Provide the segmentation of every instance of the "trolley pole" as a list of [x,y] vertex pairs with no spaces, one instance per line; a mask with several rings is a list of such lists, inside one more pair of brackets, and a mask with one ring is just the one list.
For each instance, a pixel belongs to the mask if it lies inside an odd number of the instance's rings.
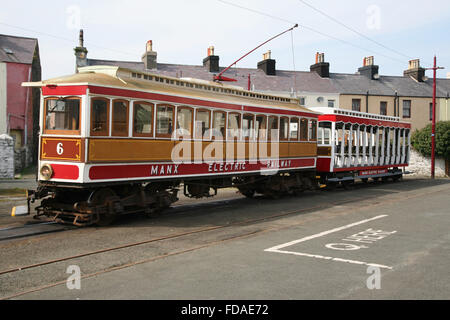
[[434,60],[433,67],[431,68],[426,68],[426,70],[433,70],[433,90],[432,111],[432,120],[431,149],[431,179],[435,179],[435,135],[436,113],[436,70],[439,69],[445,69],[442,67],[437,67],[436,64],[436,56],[434,56]]

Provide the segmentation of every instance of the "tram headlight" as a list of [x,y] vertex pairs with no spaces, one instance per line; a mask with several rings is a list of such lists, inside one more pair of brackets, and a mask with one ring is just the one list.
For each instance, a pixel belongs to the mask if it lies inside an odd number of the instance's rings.
[[53,173],[53,170],[50,164],[45,164],[41,166],[40,173],[44,180],[48,180],[52,177]]

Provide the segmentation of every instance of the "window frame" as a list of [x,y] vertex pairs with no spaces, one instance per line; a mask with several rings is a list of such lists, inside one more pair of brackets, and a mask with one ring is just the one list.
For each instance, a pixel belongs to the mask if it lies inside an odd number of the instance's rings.
[[[301,117],[299,123],[299,141],[305,142],[309,141],[309,136],[308,138],[309,130],[309,119],[304,117]],[[302,130],[303,126],[300,124],[302,124],[302,120],[305,120],[306,122],[306,129],[305,134],[306,132],[306,137],[305,137],[301,134],[303,133]]]
[[[184,106],[177,106],[176,109],[176,122],[175,135],[177,139],[181,139],[179,138],[185,139],[189,139],[187,140],[193,139],[194,134],[193,130],[194,128],[193,122],[194,124],[194,117],[195,111],[193,107],[186,106],[182,105]],[[179,128],[178,127],[178,114],[179,110],[184,110],[182,109],[190,110],[191,112],[190,134],[189,136],[179,135],[178,132]]]
[[[289,141],[299,141],[300,135],[300,118],[295,116],[296,117],[291,117],[289,120],[289,131],[288,138],[289,136]],[[293,119],[297,124],[297,139],[291,138],[291,133],[290,126],[292,121],[293,123]]]
[[[279,129],[278,127],[279,133],[279,141],[289,141],[290,131],[290,121],[289,117],[285,116],[280,116],[279,119]],[[288,126],[287,127],[287,138],[283,138],[281,135],[281,127],[282,119],[287,119]]]
[[[132,136],[135,137],[153,137],[154,131],[155,117],[155,113],[156,107],[155,109],[155,104],[150,102],[144,101],[134,101],[133,104],[133,111],[132,132]],[[138,133],[135,131],[136,111],[136,105],[141,105],[140,104],[145,105],[149,105],[152,109],[151,114],[152,112],[151,127],[151,132],[147,134],[148,133]]]
[[[103,97],[97,97],[95,96],[90,98],[90,135],[93,136],[110,136],[109,130],[110,126],[110,111],[111,99]],[[107,103],[106,108],[106,129],[102,131],[96,131],[98,132],[93,131],[93,109],[94,103],[92,103],[96,100],[102,100],[106,102]]]
[[[194,131],[194,139],[203,140],[211,140],[212,130],[212,111],[208,109],[204,108],[198,108],[194,110],[196,111],[195,112]],[[197,120],[198,111],[199,112],[208,112],[209,116],[209,128],[204,132],[208,132],[209,129],[209,135],[206,139],[203,134],[199,138],[197,135],[195,123]]]
[[263,127],[264,136],[261,138],[259,134],[259,130],[261,129],[255,127],[255,141],[267,141],[267,120],[268,116],[264,114],[255,114],[255,126],[256,124],[256,118],[259,117],[263,117],[264,129]]
[[[212,112],[211,123],[211,131],[212,131],[211,135],[211,139],[214,140],[222,141],[226,141],[227,136],[228,116],[227,112],[225,111],[219,110],[215,110]],[[222,140],[218,140],[214,134],[215,130],[214,123],[214,116],[216,113],[220,113],[224,115],[224,120],[225,118],[224,125],[224,133],[223,135],[221,131],[222,136]]]
[[[405,118],[409,118],[407,119],[411,118],[412,108],[412,100],[406,99],[404,100],[402,100],[402,117]],[[407,102],[409,102],[409,106],[408,111],[409,109],[409,115],[407,116],[406,117],[404,113],[405,109],[405,102],[409,101]]]
[[276,118],[276,122],[275,122],[277,126],[277,139],[279,142],[279,116],[273,115],[269,115],[267,118],[267,141],[271,141],[272,140],[271,133],[272,128],[269,128],[269,119],[272,118]]
[[[169,104],[165,103],[155,104],[155,130],[154,128],[155,133],[155,137],[162,138],[170,138],[173,136],[174,132],[174,126],[173,122],[175,121],[175,112],[176,106],[174,105]],[[171,107],[172,109],[172,132],[168,134],[164,134],[158,133],[157,126],[158,128],[158,107],[165,107]]]
[[50,134],[71,135],[80,135],[81,133],[82,117],[81,111],[82,113],[82,98],[78,96],[70,96],[64,97],[64,100],[69,99],[75,99],[79,101],[79,129],[77,130],[68,130],[52,129],[48,129],[46,128],[47,106],[47,101],[50,100],[59,100],[62,98],[60,97],[55,96],[53,97],[48,97],[44,98],[44,115],[42,127],[43,127],[43,133],[46,134]]
[[[387,105],[388,105],[387,101],[380,101],[380,115],[387,115],[387,107],[388,109]],[[385,107],[384,112],[383,114],[382,111],[382,107],[383,103]]]
[[[318,120],[316,119],[309,119],[308,124],[308,141],[317,141],[317,136]],[[309,125],[310,123],[313,128],[310,129],[314,129],[315,126],[315,130],[311,130],[311,132],[314,134],[310,135]]]
[[[129,135],[129,115],[130,103],[128,100],[122,99],[112,99],[111,104],[111,136],[118,137],[128,137]],[[115,102],[122,102],[126,104],[126,128],[125,132],[115,130],[114,125],[114,106]]]
[[[361,99],[359,98],[352,98],[352,111],[362,112],[361,111]],[[358,101],[356,102],[358,102],[358,110],[354,109],[354,102]]]
[[[241,122],[242,120],[242,116],[240,112],[228,112],[226,118],[227,118],[226,135],[226,140],[229,141],[239,141],[241,138],[241,130],[242,126]],[[232,115],[238,115],[238,137],[232,137],[229,135],[231,128],[229,128],[229,117]]]
[[[246,113],[242,115],[241,136],[242,140],[245,141],[254,141],[255,139],[255,128],[256,118],[255,114],[250,113]],[[243,125],[244,117],[246,116],[252,116],[253,126],[253,128],[249,128],[248,130],[249,132],[249,136],[244,137],[243,134]]]

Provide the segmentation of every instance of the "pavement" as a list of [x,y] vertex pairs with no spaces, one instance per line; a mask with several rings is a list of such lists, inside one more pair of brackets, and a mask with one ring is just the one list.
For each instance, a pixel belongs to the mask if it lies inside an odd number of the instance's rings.
[[[169,243],[155,243],[119,253],[111,253],[107,256],[67,262],[52,270],[23,274],[4,283],[6,289],[9,282],[12,287],[38,279],[44,283],[59,272],[59,280],[67,276],[62,272],[70,264],[78,265],[86,278],[82,278],[80,289],[69,290],[65,282],[15,297],[19,299],[318,299],[450,299],[450,280],[448,272],[450,259],[450,179],[407,179],[403,182],[371,185],[348,191],[306,193],[300,197],[291,197],[270,201],[266,199],[237,199],[223,206],[182,215],[157,218],[151,222],[134,221],[109,229],[87,229],[58,234],[58,240],[43,238],[34,245],[40,248],[39,259],[44,260],[46,255],[56,256],[64,248],[65,255],[80,248],[83,242],[87,246],[113,245],[128,237],[127,242],[150,233],[155,236],[176,229],[180,231],[206,225],[217,225],[227,221],[262,216],[271,212],[287,212],[304,208],[309,209],[274,219],[265,219],[256,223],[234,226],[226,230],[211,232],[207,235],[196,235]],[[33,242],[27,242],[27,250],[19,244],[0,249],[6,261],[25,259],[32,260]],[[185,249],[206,242],[211,244],[178,254],[169,254],[175,249]],[[164,258],[144,260],[148,255],[159,256],[166,254]],[[324,206],[325,202],[338,204]],[[145,262],[128,264],[140,260]],[[124,266],[111,268],[107,266]]]

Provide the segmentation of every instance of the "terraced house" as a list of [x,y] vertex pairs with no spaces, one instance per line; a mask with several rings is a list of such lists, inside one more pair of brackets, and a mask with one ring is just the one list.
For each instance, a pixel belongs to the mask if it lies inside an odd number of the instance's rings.
[[[379,74],[379,66],[374,64],[374,57],[365,57],[362,66],[353,73],[330,73],[330,63],[324,61],[324,53],[317,53],[309,71],[276,70],[276,60],[272,58],[269,50],[255,68],[232,68],[225,72],[224,76],[238,80],[232,84],[255,91],[280,94],[299,97],[302,104],[308,107],[325,107],[338,108],[384,115],[397,116],[412,123],[412,130],[424,127],[431,121],[432,79],[425,76],[425,69],[420,66],[419,60],[412,60],[402,76],[385,76]],[[124,61],[93,59],[87,58],[87,49],[83,45],[83,35],[80,33],[80,45],[75,49],[76,61],[76,67],[98,65],[112,65],[137,70],[148,71],[168,76],[183,78],[196,78],[206,80],[212,80],[214,75],[220,72],[225,68],[219,66],[219,56],[214,54],[214,47],[207,48],[207,54],[200,65],[192,65],[157,63],[157,52],[153,50],[153,44],[151,40],[147,42],[146,50],[139,61]],[[437,86],[437,121],[450,119],[450,107],[448,103],[450,88],[450,79],[438,79]]]

